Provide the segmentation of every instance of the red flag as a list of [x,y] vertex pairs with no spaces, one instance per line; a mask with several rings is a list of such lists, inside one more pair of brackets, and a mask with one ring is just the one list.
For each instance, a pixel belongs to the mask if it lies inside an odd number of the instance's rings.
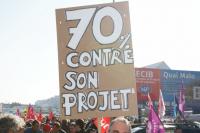
[[40,107],[40,111],[38,115],[37,116],[37,120],[40,122],[42,122],[43,116],[42,115],[42,111]]
[[165,104],[163,98],[162,91],[160,90],[159,100],[158,105],[158,115],[160,119],[165,115],[166,107],[165,109]]
[[[100,122],[101,129],[101,133],[107,133],[108,127],[109,129],[110,121],[110,117],[103,117]],[[99,119],[95,118],[94,117],[93,122],[98,129],[98,120]]]
[[106,133],[109,127],[110,123],[110,118],[108,117],[103,117],[101,120],[101,133]]
[[98,128],[98,119],[97,118],[93,118],[92,122],[93,122],[96,127]]
[[49,111],[49,117],[48,115],[49,120],[52,120],[54,116],[54,115],[51,109]]
[[27,112],[26,119],[35,119],[35,114],[33,106],[29,105]]

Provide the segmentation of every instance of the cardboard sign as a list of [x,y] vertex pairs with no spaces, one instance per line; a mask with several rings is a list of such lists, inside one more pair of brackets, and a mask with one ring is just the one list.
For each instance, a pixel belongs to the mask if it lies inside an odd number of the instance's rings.
[[121,3],[116,3],[69,8],[56,10],[57,32],[58,49],[59,59],[60,94],[61,111],[62,117],[71,119],[80,118],[88,118],[108,116],[137,115],[137,99],[135,87],[134,68],[134,64],[131,37],[128,2],[119,2]]

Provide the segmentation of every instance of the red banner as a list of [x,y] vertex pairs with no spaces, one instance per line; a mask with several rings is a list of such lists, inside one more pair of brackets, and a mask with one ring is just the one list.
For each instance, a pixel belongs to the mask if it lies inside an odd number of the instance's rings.
[[148,92],[150,95],[152,100],[158,100],[159,96],[160,84],[160,70],[158,69],[141,68],[136,68],[135,71],[136,78],[136,82],[137,94],[138,102],[145,101],[148,99],[147,96]]

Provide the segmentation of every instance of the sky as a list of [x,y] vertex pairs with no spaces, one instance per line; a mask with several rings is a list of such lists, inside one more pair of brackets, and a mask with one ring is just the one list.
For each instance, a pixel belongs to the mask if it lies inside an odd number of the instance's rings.
[[[34,104],[36,100],[46,99],[59,94],[58,56],[57,47],[57,39],[56,26],[55,9],[103,3],[108,2],[114,2],[111,0],[1,0],[0,3],[0,103],[8,103],[17,102],[25,104]],[[140,67],[162,61],[165,61],[171,69],[180,70],[200,71],[200,63],[199,59],[200,55],[199,49],[200,39],[199,40],[200,30],[200,0],[129,0],[130,13],[131,17],[132,37],[133,41],[134,61],[135,67]],[[124,0],[115,0],[115,2],[122,1]]]

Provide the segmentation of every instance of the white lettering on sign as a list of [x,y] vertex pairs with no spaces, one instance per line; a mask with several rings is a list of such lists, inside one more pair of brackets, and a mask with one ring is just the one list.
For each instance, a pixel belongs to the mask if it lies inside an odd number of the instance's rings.
[[180,76],[178,77],[185,79],[195,79],[195,75],[190,73],[183,73],[185,72],[181,73],[180,71]]
[[[105,66],[117,64],[132,64],[134,61],[133,56],[132,52],[133,53],[131,49],[126,49],[128,50],[119,51],[118,49],[114,49],[106,48],[104,49],[93,50],[90,52],[83,52],[79,54],[77,52],[73,52],[69,53],[66,57],[66,63],[69,67],[76,68],[80,67],[81,66],[85,67],[90,66],[94,66],[101,65]],[[142,72],[141,71],[141,76],[153,76],[153,73],[151,72],[147,73],[146,71]]]
[[65,74],[65,78],[69,81],[66,83],[65,82],[64,89],[71,91],[75,89],[76,87],[80,89],[87,88],[97,88],[98,80],[98,73],[96,72],[79,73],[76,72],[68,72]]
[[[93,24],[92,28],[93,34],[96,40],[101,44],[109,44],[114,42],[120,37],[123,25],[123,23],[122,18],[120,14],[115,8],[111,7],[104,7],[96,12],[96,13],[93,20]],[[75,50],[78,46],[80,41],[86,30],[96,10],[96,8],[90,8],[86,9],[82,9],[71,11],[66,11],[66,19],[69,20],[80,20],[76,28],[69,27],[69,33],[73,35],[72,36],[67,45],[67,47],[68,47]],[[105,16],[111,17],[110,18],[113,20],[114,28],[113,32],[109,35],[108,36],[104,36],[101,32],[101,23]]]
[[73,34],[67,46],[72,49],[76,49],[82,37],[86,30],[93,15],[96,9],[97,8],[89,8],[87,9],[83,9],[71,11],[66,11],[66,19],[69,20],[80,20],[79,23],[76,28],[69,28],[69,33],[72,34]]
[[189,72],[164,72],[163,75],[164,78],[167,79],[195,79],[195,75]]
[[[118,39],[120,35],[122,30],[123,24],[122,18],[118,11],[115,8],[111,7],[105,7],[103,8],[97,12],[94,18],[93,25],[93,32],[94,36],[99,43],[102,44],[109,44],[114,42]],[[112,18],[114,25],[114,31],[108,36],[104,36],[101,32],[101,23],[103,19],[106,16],[110,16],[108,17]]]
[[65,101],[63,102],[68,104],[63,104],[63,106],[65,109],[65,113],[66,115],[70,115],[71,113],[71,109],[74,105],[75,107],[76,101],[76,96],[73,94],[63,94],[63,96],[65,99],[64,98]]
[[178,79],[179,77],[178,72],[174,73],[164,72],[163,75],[165,79]]
[[[108,109],[114,110],[119,109],[127,109],[128,107],[128,98],[129,94],[134,93],[135,93],[133,89],[131,88],[127,88],[125,89],[120,89],[108,91],[94,92],[92,91],[86,94],[87,93],[77,93],[77,95],[75,94],[63,94],[62,97],[63,97],[65,102],[64,102],[63,106],[65,109],[65,115],[71,115],[72,111],[72,107],[76,106],[77,108],[77,112],[79,113],[83,113],[84,109],[86,111],[90,110],[97,109],[100,111],[105,111]],[[103,98],[104,100],[98,105],[97,103],[99,98]],[[111,103],[111,105],[109,109],[109,103]],[[121,101],[121,103],[118,102]],[[118,103],[118,104],[116,103],[117,101]]]
[[151,71],[138,71],[140,70],[136,71],[136,77],[141,78],[139,77],[144,78],[153,78],[153,72]]

